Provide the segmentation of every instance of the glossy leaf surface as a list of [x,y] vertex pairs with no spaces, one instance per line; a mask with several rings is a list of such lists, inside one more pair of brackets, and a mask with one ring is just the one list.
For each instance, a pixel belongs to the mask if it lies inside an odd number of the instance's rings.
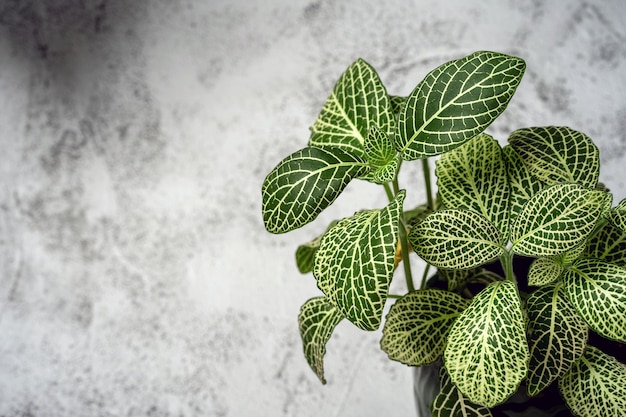
[[447,62],[429,73],[407,98],[406,104],[401,110],[398,121],[398,137],[397,146],[404,160],[412,160],[441,154],[454,148],[480,133],[496,119],[506,107],[520,81],[525,70],[525,64],[522,59],[494,52],[480,51],[460,59]]
[[618,416],[624,415],[626,408],[626,367],[615,359],[592,346],[588,346],[582,358],[574,364],[566,374],[559,379],[559,391],[574,414],[583,417],[595,417]]
[[584,258],[573,264],[563,276],[564,292],[572,305],[592,329],[604,337],[626,343],[626,268],[615,265],[602,260]]
[[454,383],[470,401],[488,407],[492,407],[503,402],[517,390],[520,383],[527,374],[529,355],[525,329],[525,320],[516,286],[512,281],[499,281],[491,284],[473,298],[471,304],[457,319],[451,327],[444,355],[444,363]]
[[420,366],[434,362],[442,356],[450,326],[468,304],[467,300],[454,293],[435,289],[427,289],[412,292],[405,295],[392,306],[386,318],[381,344],[381,348],[388,354],[389,358],[412,366]]
[[394,268],[394,261],[398,239],[398,223],[405,194],[402,190],[385,209],[363,211],[340,221],[325,234],[315,256],[313,272],[319,287],[346,318],[363,330],[375,330],[380,326],[382,314]]
[[490,135],[482,134],[475,137],[464,144],[442,155],[436,164],[436,172],[439,197],[445,207],[450,208],[470,210],[477,212],[487,219],[498,228],[503,236],[508,236],[509,204],[509,187],[506,167],[499,144]]
[[511,238],[513,245],[513,251],[518,254],[530,256],[553,256],[567,251],[582,243],[594,228],[603,208],[605,193],[601,191],[586,189],[576,184],[558,184],[544,190],[530,199],[523,208],[512,227]]
[[452,382],[450,377],[443,366],[440,372],[441,387],[440,391],[434,400],[432,407],[432,413],[433,417],[493,417],[489,408],[475,404],[469,401]]
[[323,384],[327,383],[324,377],[324,364],[323,360],[326,352],[326,344],[330,338],[334,329],[343,318],[336,307],[331,304],[325,297],[317,297],[309,300],[302,306],[298,319],[299,327],[302,340],[305,357],[308,363]]
[[364,152],[364,143],[371,127],[375,125],[388,136],[395,131],[395,120],[386,90],[374,68],[362,59],[358,59],[342,74],[324,105],[317,119],[311,128],[311,135],[308,146],[317,147],[329,147],[340,148],[354,155],[363,156]]
[[597,185],[600,167],[599,152],[592,140],[584,134],[567,127],[547,126],[549,127],[534,127],[517,130],[511,134],[508,140],[524,162],[531,174],[550,185],[561,183],[577,183],[585,187],[593,188]]
[[420,257],[430,264],[439,268],[458,269],[469,269],[483,264],[501,255],[503,251],[501,244],[502,236],[498,229],[480,214],[467,210],[447,209],[431,213],[414,227],[409,234],[409,239],[414,250]]
[[530,352],[529,373],[527,379],[527,389],[530,396],[536,395],[567,371],[582,355],[586,344],[588,331],[587,326],[569,303],[558,285],[543,287],[533,292],[527,300],[528,326],[528,336],[530,344]]
[[332,204],[351,180],[366,173],[368,169],[367,165],[361,160],[339,149],[322,149],[307,147],[292,154],[279,163],[268,175],[265,179],[262,188],[262,214],[265,226],[268,231],[274,233],[284,233],[300,227],[312,221],[327,207]]

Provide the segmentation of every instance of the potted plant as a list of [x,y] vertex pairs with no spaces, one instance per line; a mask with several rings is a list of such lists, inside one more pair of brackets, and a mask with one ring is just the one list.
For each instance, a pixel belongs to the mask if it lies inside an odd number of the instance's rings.
[[[549,389],[556,388],[572,413],[578,416],[618,416],[626,411],[626,370],[621,342],[626,342],[626,200],[614,205],[611,193],[599,183],[599,150],[587,135],[565,126],[527,127],[512,132],[505,147],[483,131],[505,110],[525,71],[524,60],[496,52],[481,51],[446,63],[428,73],[407,98],[389,95],[373,67],[359,58],[340,77],[313,125],[307,146],[284,158],[265,178],[262,188],[262,215],[267,231],[281,234],[310,223],[337,198],[349,182],[356,178],[380,184],[389,198],[387,207],[364,210],[330,224],[323,234],[296,249],[296,262],[301,273],[312,272],[322,294],[305,302],[298,317],[306,361],[324,384],[323,360],[327,342],[337,324],[345,318],[364,331],[376,330],[384,323],[381,347],[391,359],[416,367],[437,366],[433,401],[426,404],[434,416],[491,416],[507,402],[531,401]],[[406,191],[399,185],[398,174],[404,164],[418,160],[422,163],[427,200],[417,207],[404,208]],[[434,277],[415,286],[409,259],[412,250],[427,263],[423,278],[428,276],[430,266],[438,268]],[[400,264],[404,272],[407,294],[389,294],[390,282]],[[428,163],[436,156],[436,196]],[[387,300],[394,301],[385,318],[383,311]],[[602,346],[602,339],[612,344],[610,351]]]

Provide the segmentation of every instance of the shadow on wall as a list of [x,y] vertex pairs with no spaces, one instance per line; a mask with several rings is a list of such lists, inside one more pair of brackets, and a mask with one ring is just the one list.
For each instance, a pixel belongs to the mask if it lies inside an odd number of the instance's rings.
[[71,49],[74,43],[93,39],[98,36],[109,31],[113,22],[118,23],[126,19],[135,19],[144,14],[146,2],[141,0],[129,2],[105,0],[7,0],[0,3],[0,27],[4,29],[14,51],[21,51],[31,57],[35,57],[45,60]]

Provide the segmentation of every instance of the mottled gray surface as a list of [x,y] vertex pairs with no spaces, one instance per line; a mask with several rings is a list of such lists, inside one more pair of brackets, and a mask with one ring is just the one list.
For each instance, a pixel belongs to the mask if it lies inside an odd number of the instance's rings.
[[328,220],[385,202],[384,192],[358,181],[316,223],[287,235],[273,236],[264,231],[260,217],[260,185],[266,173],[285,155],[305,145],[309,127],[339,74],[358,56],[375,66],[392,94],[407,94],[432,67],[482,48],[523,56],[529,68],[515,98],[503,116],[488,131],[504,142],[510,130],[531,125],[566,124],[590,134],[600,146],[603,166],[601,177],[619,199],[626,197],[623,166],[626,156],[626,8],[623,1],[403,1],[202,1],[0,0],[0,149],[0,416],[414,416],[410,368],[388,361],[378,347],[380,332],[364,333],[342,322],[328,345],[326,385],[322,387],[303,359],[295,318],[303,301],[319,294],[312,277],[299,275],[292,260],[295,245],[321,232]]

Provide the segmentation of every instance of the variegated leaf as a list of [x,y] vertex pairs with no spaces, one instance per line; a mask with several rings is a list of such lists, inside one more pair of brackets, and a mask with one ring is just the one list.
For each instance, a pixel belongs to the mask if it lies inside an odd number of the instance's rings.
[[602,260],[583,258],[573,264],[563,276],[564,291],[572,305],[593,330],[604,337],[626,343],[626,268],[615,265]]
[[532,197],[523,208],[512,227],[511,238],[513,245],[513,251],[518,254],[530,256],[553,256],[570,250],[583,242],[593,230],[600,216],[604,203],[605,192],[587,189],[575,184],[557,184],[546,189]]
[[[298,247],[295,254],[296,262],[298,268],[300,273],[305,274],[311,272],[313,268],[314,261],[314,257],[315,253],[319,248],[323,234],[306,243],[299,246]],[[338,221],[334,221],[328,226],[327,230],[334,226]]]
[[544,183],[532,175],[520,157],[510,145],[503,147],[503,156],[506,164],[510,190],[510,222],[513,223],[519,214],[526,202],[545,187]]
[[466,284],[469,279],[474,272],[474,269],[450,269],[438,268],[438,273],[447,283],[447,287],[448,291],[454,291],[458,289],[462,289]]
[[586,257],[602,259],[607,262],[626,267],[626,233],[610,224],[607,224],[603,227],[587,242],[587,246],[585,250]]
[[454,148],[480,133],[496,119],[506,107],[520,81],[525,70],[525,64],[522,59],[494,52],[480,51],[460,59],[447,62],[429,73],[418,85],[409,96],[399,115],[397,146],[404,160],[413,160],[441,154]]
[[343,315],[358,327],[364,330],[375,330],[380,326],[382,314],[394,268],[394,261],[398,237],[398,224],[405,194],[402,190],[385,209],[363,211],[340,221],[325,234],[315,256],[313,273],[317,280],[318,286]]
[[308,363],[323,384],[327,383],[324,377],[324,365],[323,361],[326,351],[326,344],[330,338],[334,329],[343,318],[336,307],[324,297],[317,297],[308,300],[301,308],[298,318],[300,332],[302,340],[305,357]]
[[470,302],[451,292],[433,289],[427,289],[410,292],[397,301],[391,308],[386,318],[381,343],[381,349],[388,354],[389,358],[412,366],[419,366],[432,363],[439,359],[443,353],[449,328],[456,318]]
[[492,283],[472,299],[470,306],[457,318],[450,330],[444,356],[444,363],[454,383],[470,401],[488,407],[492,407],[503,402],[517,390],[520,383],[526,375],[529,353],[525,331],[525,319],[522,311],[520,298],[515,284],[509,280]]
[[528,318],[528,336],[530,347],[529,373],[527,379],[527,389],[530,396],[536,395],[567,371],[575,361],[581,357],[587,342],[588,330],[587,326],[569,303],[563,293],[560,285],[542,287],[531,294],[526,303]]
[[372,172],[372,178],[374,183],[381,184],[385,184],[393,181],[397,174],[400,164],[401,160],[399,156],[395,156],[390,162],[383,166],[376,168],[376,170]]
[[492,413],[488,407],[481,406],[473,403],[468,400],[453,383],[447,371],[442,367],[440,371],[440,384],[441,388],[438,394],[435,398],[431,408],[433,417],[492,417]]
[[608,215],[608,219],[611,224],[622,231],[622,232],[626,232],[626,199],[623,199],[616,207],[612,209]]
[[399,114],[402,108],[403,107],[404,107],[406,103],[407,97],[390,95],[389,98],[391,106],[392,112],[395,115]]
[[447,209],[431,213],[423,220],[413,227],[409,235],[409,240],[415,252],[428,263],[439,268],[456,269],[469,269],[483,264],[503,254],[502,236],[498,229],[480,214],[467,210]]
[[396,176],[400,161],[400,156],[396,153],[392,138],[373,125],[365,141],[365,156],[370,166],[370,172],[362,178],[379,184],[385,184],[391,182]]
[[479,213],[499,229],[504,239],[508,237],[509,203],[509,187],[506,168],[498,142],[487,134],[480,134],[462,145],[442,155],[436,164],[436,172],[439,197],[445,207],[469,210]]
[[270,233],[284,233],[300,227],[312,221],[327,207],[332,204],[351,180],[366,173],[368,168],[365,162],[339,149],[321,149],[307,147],[292,154],[279,163],[268,175],[265,179],[262,188],[262,213],[265,226]]
[[594,188],[598,182],[600,163],[598,149],[590,138],[584,134],[567,127],[547,126],[549,127],[534,127],[517,130],[510,135],[509,140],[512,146],[519,155],[532,174],[549,185],[560,183],[577,183],[585,187]]
[[527,277],[529,286],[543,286],[555,282],[565,270],[564,266],[560,263],[554,260],[553,258],[544,257],[542,258],[538,258],[533,261],[529,268]]
[[611,356],[594,347],[588,345],[581,359],[576,362],[564,376],[559,379],[559,390],[566,403],[575,415],[582,417],[594,417],[623,416],[626,409],[626,367]]
[[386,90],[374,68],[362,59],[358,59],[342,74],[322,109],[320,114],[311,128],[311,135],[308,146],[317,147],[330,147],[341,148],[354,155],[363,156],[364,152],[364,143],[371,126],[375,125],[387,135],[391,135],[395,129],[395,120]]

